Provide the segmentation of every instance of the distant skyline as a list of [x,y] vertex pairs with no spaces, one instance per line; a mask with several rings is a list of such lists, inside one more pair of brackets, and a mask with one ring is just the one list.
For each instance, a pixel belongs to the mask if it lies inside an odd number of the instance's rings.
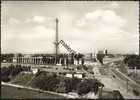
[[[54,44],[55,38],[55,19],[58,18],[59,20],[59,40],[63,40],[74,50],[81,53],[93,53],[99,50],[103,50],[107,49],[111,53],[138,53],[139,51],[139,1],[2,1],[1,6],[1,49],[2,53],[55,53],[55,48]],[[67,51],[60,44],[59,49],[61,53]]]

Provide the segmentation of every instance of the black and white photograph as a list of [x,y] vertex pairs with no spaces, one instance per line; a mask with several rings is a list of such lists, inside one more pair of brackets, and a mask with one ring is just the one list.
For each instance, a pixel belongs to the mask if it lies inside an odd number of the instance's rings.
[[2,1],[1,2],[1,99],[72,99],[124,99],[140,99],[140,51],[139,44],[140,40],[139,29],[139,1],[67,1]]

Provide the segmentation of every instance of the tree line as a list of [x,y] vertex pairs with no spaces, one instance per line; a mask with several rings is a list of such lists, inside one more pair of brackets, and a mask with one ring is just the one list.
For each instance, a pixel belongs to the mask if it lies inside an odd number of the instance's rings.
[[[69,64],[74,64],[74,59],[76,59],[79,65],[80,59],[81,58],[85,57],[84,56],[84,55],[80,53],[76,54],[73,54],[73,53],[69,55],[67,54],[61,54],[57,55],[57,57],[54,56],[56,55],[41,54],[35,54],[31,55],[31,57],[29,59],[33,57],[42,57],[41,61],[39,60],[41,59],[35,59],[34,63],[35,62],[37,62],[39,65],[39,62],[41,62],[44,64],[55,64],[60,62],[63,66],[64,65],[64,61],[66,58],[66,62],[67,66]],[[11,53],[12,54],[1,54],[1,61],[2,63],[5,59],[6,62],[11,62],[12,63],[13,62],[13,58],[15,55]],[[18,62],[22,63],[22,62],[20,58],[23,57],[24,57],[23,54],[20,53],[15,56],[19,58]],[[82,59],[82,63],[84,63],[84,59]],[[70,56],[70,59],[68,59],[69,57],[67,56]]]
[[134,69],[136,67],[138,69],[140,69],[140,56],[138,55],[126,55],[124,59],[124,63],[128,65],[128,67]]
[[28,66],[14,65],[11,64],[10,66],[4,67],[1,68],[1,81],[7,82],[11,80],[10,79],[14,76],[18,75],[20,72],[25,71],[30,71],[31,69],[31,67],[30,66],[26,67]]

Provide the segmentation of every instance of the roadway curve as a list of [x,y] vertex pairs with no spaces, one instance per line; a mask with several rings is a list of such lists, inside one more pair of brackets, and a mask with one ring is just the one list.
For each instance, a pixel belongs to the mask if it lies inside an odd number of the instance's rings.
[[[115,60],[109,61],[109,62],[106,62],[105,66],[108,68],[109,68],[110,74],[115,75],[117,79],[123,84],[124,84],[125,87],[127,87],[127,84],[128,84],[128,89],[130,89],[131,90],[131,93],[134,88],[138,90],[140,94],[140,84],[136,83],[134,80],[131,79],[131,78],[126,75],[118,70],[117,70],[114,67],[112,67],[113,65],[111,66],[108,65],[116,61],[118,61],[123,59],[114,59]],[[140,99],[140,96],[138,97]],[[128,83],[127,82],[128,82]],[[130,88],[131,88],[131,89]],[[130,92],[130,91],[129,91]]]

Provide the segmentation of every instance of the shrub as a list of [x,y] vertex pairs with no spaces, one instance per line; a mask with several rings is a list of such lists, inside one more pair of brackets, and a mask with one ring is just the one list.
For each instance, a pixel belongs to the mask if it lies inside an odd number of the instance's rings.
[[56,91],[57,87],[57,85],[58,85],[60,80],[59,77],[49,76],[47,77],[49,78],[46,78],[45,90],[54,91]]
[[87,71],[88,69],[88,67],[84,65],[83,66],[82,65],[83,69]]
[[110,58],[116,57],[112,54],[108,54],[106,55]]
[[140,96],[138,95],[140,94],[138,90],[134,89],[133,88],[133,92],[136,96]]
[[66,93],[66,84],[64,80],[65,79],[61,79],[59,84],[57,86],[56,92],[62,93]]
[[5,82],[9,82],[10,80],[10,78],[9,77],[5,75],[6,76],[2,76],[1,79],[1,81]]
[[66,92],[68,92],[72,91],[72,82],[70,78],[65,78],[65,80],[66,86],[65,84],[66,88]]
[[11,64],[10,66],[1,68],[1,76],[3,80],[11,80],[9,79],[13,76],[19,75],[18,74],[23,71],[28,71],[28,68],[25,69],[24,67],[20,65],[16,65],[16,66]]
[[33,74],[29,74],[21,73],[15,77],[14,80],[11,81],[11,83],[14,83],[22,85],[27,85],[28,81],[29,83],[33,76]]
[[71,92],[72,90],[76,90],[77,89],[77,85],[82,81],[80,79],[73,77],[75,78],[65,78],[66,90],[66,92]]
[[32,85],[31,83],[32,87],[36,87],[42,89],[43,89],[45,84],[45,79],[44,81],[45,76],[43,75],[42,75],[35,77],[32,81]]
[[44,90],[55,91],[56,91],[57,86],[59,83],[59,79],[60,81],[59,76],[58,78],[55,74],[45,73],[47,74],[43,73],[39,73],[41,74],[39,75],[32,80],[32,85],[33,87],[37,87]]
[[75,90],[77,89],[77,85],[79,84],[81,80],[77,78],[68,78],[60,76],[58,76],[54,73],[38,72],[34,79],[32,81],[32,87],[40,88],[41,89],[50,91],[54,91],[63,93],[72,92],[70,91]]
[[1,68],[1,76],[9,76],[11,71],[8,67],[5,67]]
[[78,84],[77,91],[79,95],[81,95],[86,94],[90,92],[94,92],[96,94],[98,91],[99,86],[104,85],[101,83],[96,79],[86,79],[84,80]]
[[89,82],[85,81],[83,82],[81,82],[78,86],[78,91],[77,91],[79,95],[86,94],[91,91],[91,85],[87,83]]
[[72,90],[76,90],[77,89],[77,85],[81,82],[81,80],[75,77],[71,79],[72,83],[71,82],[72,88]]

